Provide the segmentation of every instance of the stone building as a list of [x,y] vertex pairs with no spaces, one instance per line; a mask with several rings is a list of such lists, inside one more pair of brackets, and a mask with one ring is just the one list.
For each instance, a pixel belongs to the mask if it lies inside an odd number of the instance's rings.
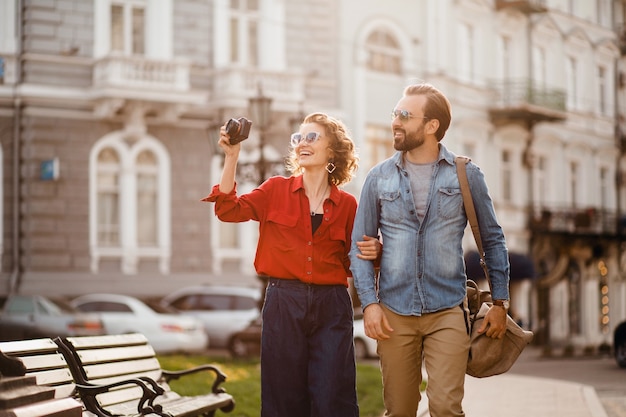
[[[407,83],[426,81],[445,91],[453,106],[453,121],[444,141],[452,151],[470,156],[484,170],[512,255],[525,266],[512,268],[512,305],[517,317],[536,332],[536,342],[558,348],[595,349],[610,341],[611,329],[626,317],[626,262],[622,219],[626,204],[624,184],[624,27],[626,7],[623,0],[427,0],[384,2],[369,0],[15,0],[0,2],[0,192],[3,196],[0,227],[1,290],[71,295],[97,291],[114,291],[153,297],[188,284],[206,282],[258,284],[253,271],[256,224],[222,224],[213,217],[211,205],[199,201],[219,179],[221,157],[214,145],[216,131],[228,118],[246,116],[254,120],[251,136],[244,144],[238,187],[242,192],[255,186],[262,177],[281,172],[281,162],[288,150],[288,136],[305,113],[322,110],[345,120],[360,150],[361,164],[358,176],[346,189],[357,195],[367,170],[393,152],[389,136],[389,114]],[[256,104],[269,103],[269,114],[258,114]],[[466,234],[468,253],[473,249],[472,236]]]

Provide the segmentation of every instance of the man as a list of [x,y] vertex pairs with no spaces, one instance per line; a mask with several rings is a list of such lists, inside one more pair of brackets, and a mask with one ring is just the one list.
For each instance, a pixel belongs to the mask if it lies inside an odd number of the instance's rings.
[[[355,286],[364,311],[365,333],[378,341],[386,416],[415,417],[420,399],[421,370],[423,362],[429,375],[427,389],[431,417],[465,416],[462,405],[469,341],[466,319],[462,305],[466,292],[466,278],[463,254],[462,240],[467,221],[454,161],[455,155],[440,143],[451,121],[450,103],[441,92],[429,84],[407,86],[391,116],[395,155],[374,167],[367,175],[361,195],[352,235],[351,266]],[[490,337],[501,338],[505,334],[509,292],[509,261],[504,235],[496,217],[483,174],[475,164],[468,163],[467,171],[491,277],[494,305],[489,311],[480,330]],[[378,280],[372,262],[358,258],[360,241],[380,234],[384,245]]]

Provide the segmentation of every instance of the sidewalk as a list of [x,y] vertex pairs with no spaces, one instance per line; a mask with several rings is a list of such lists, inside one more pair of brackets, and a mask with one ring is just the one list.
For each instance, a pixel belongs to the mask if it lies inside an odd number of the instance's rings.
[[[594,389],[587,385],[551,379],[508,374],[504,374],[492,377],[480,379],[466,376],[465,395],[463,405],[466,416],[471,417],[562,417],[608,417]],[[423,395],[419,405],[417,417],[429,417],[427,396]]]

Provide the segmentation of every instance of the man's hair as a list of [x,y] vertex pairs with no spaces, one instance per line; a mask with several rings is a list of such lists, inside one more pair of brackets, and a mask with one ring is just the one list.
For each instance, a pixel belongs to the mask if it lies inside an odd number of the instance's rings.
[[420,84],[413,84],[406,87],[404,91],[404,96],[417,95],[426,95],[427,101],[423,110],[424,116],[430,120],[435,119],[439,121],[439,127],[435,134],[438,141],[442,140],[451,122],[451,107],[447,98],[438,89],[431,85],[426,83]]

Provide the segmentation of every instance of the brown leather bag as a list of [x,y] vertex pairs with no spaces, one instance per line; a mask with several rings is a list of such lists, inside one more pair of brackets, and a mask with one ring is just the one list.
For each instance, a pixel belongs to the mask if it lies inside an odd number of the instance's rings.
[[[490,291],[480,290],[474,281],[468,280],[466,300],[464,304],[469,314],[470,348],[466,373],[477,378],[481,378],[501,374],[509,370],[526,346],[532,341],[533,333],[520,327],[511,317],[507,315],[507,329],[503,339],[493,339],[477,331],[481,326],[485,315],[491,306],[491,300]],[[466,165],[471,159],[459,155],[455,160],[466,213],[474,236],[480,257],[481,266],[491,291],[491,283],[484,256],[478,223],[466,172]]]

